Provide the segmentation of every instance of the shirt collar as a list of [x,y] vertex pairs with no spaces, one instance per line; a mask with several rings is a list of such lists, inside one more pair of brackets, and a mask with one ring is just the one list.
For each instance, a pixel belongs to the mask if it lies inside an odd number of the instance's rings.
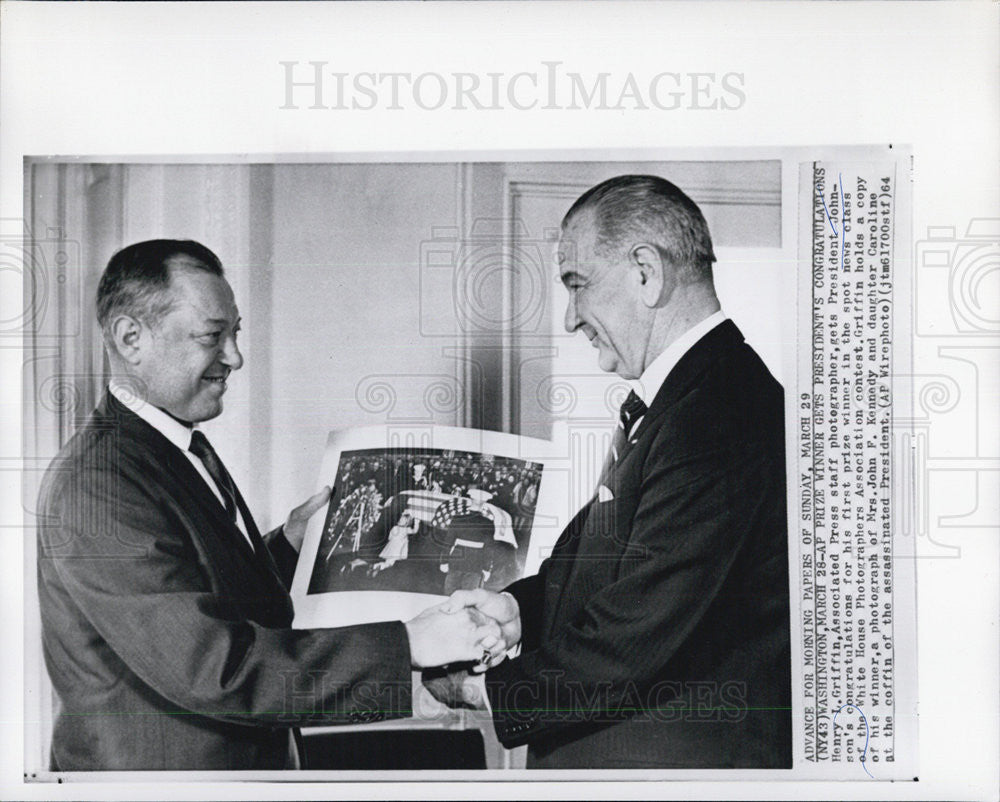
[[685,354],[705,335],[728,318],[721,309],[709,316],[689,329],[668,346],[646,369],[638,380],[632,382],[633,388],[646,405],[650,406],[657,393],[671,371]]
[[186,426],[163,411],[139,397],[129,387],[119,384],[113,379],[109,384],[109,391],[117,400],[163,435],[180,450],[188,451],[191,444],[192,435],[194,428]]

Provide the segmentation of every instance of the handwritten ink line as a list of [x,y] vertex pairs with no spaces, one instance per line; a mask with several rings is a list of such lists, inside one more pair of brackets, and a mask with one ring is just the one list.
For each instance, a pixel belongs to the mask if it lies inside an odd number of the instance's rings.
[[839,708],[834,714],[832,724],[835,727],[837,717],[844,708],[853,708],[857,710],[861,716],[865,726],[865,745],[860,760],[862,766],[865,772],[870,778],[875,779],[867,767],[867,752],[869,747],[870,731],[866,716],[861,708],[851,703],[846,703]]

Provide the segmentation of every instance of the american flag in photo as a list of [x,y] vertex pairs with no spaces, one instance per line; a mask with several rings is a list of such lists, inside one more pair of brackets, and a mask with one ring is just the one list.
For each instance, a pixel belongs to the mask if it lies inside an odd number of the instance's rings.
[[440,505],[434,514],[430,522],[432,526],[444,528],[448,526],[454,517],[467,513],[472,507],[472,503],[469,499],[461,497],[451,497],[448,501]]
[[[472,501],[468,498],[430,491],[405,491],[401,494],[407,497],[407,511],[415,518],[434,527],[446,528],[454,517],[464,514],[472,509]],[[509,513],[487,502],[481,506],[481,513],[494,522],[494,539],[508,543],[516,548],[518,543],[515,538]]]
[[401,494],[407,497],[407,511],[415,518],[425,523],[441,524],[433,523],[437,512],[446,502],[459,501],[469,501],[449,494],[440,493],[432,491],[405,491]]

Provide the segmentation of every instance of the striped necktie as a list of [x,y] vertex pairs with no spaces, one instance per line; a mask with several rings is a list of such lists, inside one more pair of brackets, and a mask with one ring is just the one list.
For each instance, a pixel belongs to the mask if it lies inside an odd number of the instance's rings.
[[609,479],[608,474],[617,461],[624,450],[630,436],[644,415],[648,412],[648,407],[634,391],[629,393],[620,410],[618,424],[612,441],[611,450],[607,455],[600,474],[599,485],[607,485]]
[[648,412],[648,407],[635,392],[631,391],[621,406],[618,424],[612,443],[612,461],[616,462],[623,450],[632,432],[640,420]]

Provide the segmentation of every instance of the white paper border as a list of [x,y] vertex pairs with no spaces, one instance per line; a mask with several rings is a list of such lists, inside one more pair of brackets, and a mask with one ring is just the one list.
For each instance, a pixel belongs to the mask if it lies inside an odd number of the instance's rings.
[[[476,148],[646,147],[835,142],[912,142],[915,158],[914,237],[919,238],[930,226],[953,225],[961,232],[970,219],[996,216],[998,104],[997,3],[899,3],[878,4],[619,4],[413,5],[380,10],[365,6],[190,4],[189,8],[119,4],[5,3],[0,73],[3,98],[0,161],[2,217],[21,216],[20,160],[24,154],[301,152]],[[665,119],[646,115],[506,114],[484,121],[415,117],[386,126],[371,117],[282,118],[270,98],[274,52],[259,47],[259,37],[282,43],[282,57],[332,56],[361,70],[374,59],[422,65],[440,54],[487,69],[499,62],[551,57],[553,49],[595,70],[648,59],[684,70],[741,69],[748,77],[748,106],[732,115],[693,112]],[[994,798],[997,784],[997,545],[994,527],[972,527],[962,539],[962,560],[921,563],[921,780],[919,784],[811,783],[804,792],[793,784],[556,785],[498,786],[395,785],[382,792],[402,797],[442,794],[481,797],[630,795],[784,798]],[[20,649],[10,648],[0,660],[4,685],[2,742],[5,797],[161,798],[163,787],[147,780],[137,785],[21,786],[22,672]],[[2,507],[20,510],[17,463],[20,354],[5,341],[2,351],[5,465]],[[10,545],[3,570],[3,631],[9,643],[20,643],[23,580],[16,522],[5,518]],[[224,798],[372,793],[371,786],[253,785],[213,786],[211,795]],[[3,319],[20,304],[4,275]],[[996,375],[984,377],[978,392],[995,397]],[[203,798],[204,788],[192,784],[189,794]],[[127,104],[146,97],[138,111]]]

